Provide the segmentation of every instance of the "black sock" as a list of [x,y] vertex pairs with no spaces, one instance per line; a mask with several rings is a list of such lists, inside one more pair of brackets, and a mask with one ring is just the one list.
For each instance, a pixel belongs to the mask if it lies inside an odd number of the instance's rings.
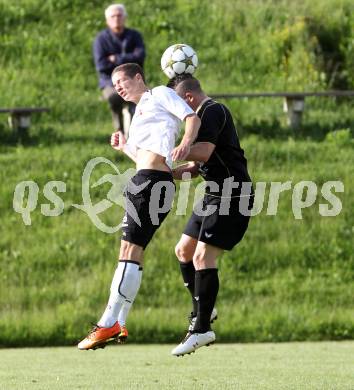
[[186,287],[187,287],[191,295],[192,299],[193,309],[192,316],[196,316],[197,314],[197,302],[195,299],[195,269],[193,263],[193,261],[187,262],[189,263],[180,262],[180,268],[185,286]]
[[201,270],[195,272],[195,295],[197,299],[198,304],[197,317],[196,322],[194,328],[194,332],[204,333],[210,330],[210,317],[215,304],[219,288],[219,284],[218,271],[216,268],[210,268]]

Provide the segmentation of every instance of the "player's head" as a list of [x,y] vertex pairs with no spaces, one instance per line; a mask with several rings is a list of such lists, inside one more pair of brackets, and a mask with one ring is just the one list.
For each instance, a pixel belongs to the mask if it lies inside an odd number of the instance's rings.
[[134,102],[138,101],[142,93],[146,90],[145,79],[143,70],[139,64],[133,63],[127,63],[118,66],[114,69],[111,76],[113,85],[118,94],[125,100]]
[[204,93],[202,89],[199,81],[190,74],[183,74],[177,76],[173,78],[168,82],[167,86],[175,90],[178,95],[183,99],[195,110],[199,106],[200,101],[204,99],[206,95]]
[[127,13],[124,5],[122,4],[112,4],[105,9],[105,16],[107,25],[111,30],[115,32],[119,32],[124,29],[125,22],[127,15]]
[[119,72],[123,72],[127,77],[132,78],[139,74],[144,83],[145,83],[145,77],[144,72],[142,68],[139,64],[135,63],[127,63],[120,65],[115,68],[112,73],[112,80],[114,74]]

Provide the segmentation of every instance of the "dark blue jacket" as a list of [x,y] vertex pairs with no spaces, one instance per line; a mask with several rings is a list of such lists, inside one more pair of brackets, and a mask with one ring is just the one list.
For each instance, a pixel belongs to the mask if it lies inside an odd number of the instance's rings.
[[[111,78],[111,74],[114,68],[119,65],[130,62],[137,63],[143,67],[145,56],[145,49],[143,40],[141,34],[135,30],[127,28],[119,35],[114,33],[108,28],[99,33],[96,38],[93,45],[93,53],[96,69],[99,75],[99,86],[101,89],[107,86],[112,86]],[[107,57],[114,54],[116,59],[115,63],[110,62]]]

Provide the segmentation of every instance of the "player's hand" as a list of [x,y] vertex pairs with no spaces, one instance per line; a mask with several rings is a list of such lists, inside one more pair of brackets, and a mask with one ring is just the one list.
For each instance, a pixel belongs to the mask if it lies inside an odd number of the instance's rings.
[[116,61],[116,55],[112,54],[107,57],[109,62],[115,63]]
[[117,132],[112,133],[111,138],[111,146],[116,150],[122,151],[126,142],[126,140],[123,133],[121,131],[117,131]]
[[174,148],[171,154],[173,162],[174,161],[183,160],[187,157],[190,152],[190,145],[188,144],[180,144],[180,145]]
[[189,180],[190,178],[198,176],[199,163],[195,162],[189,162],[178,166],[173,169],[172,170],[172,174],[174,179],[177,180]]

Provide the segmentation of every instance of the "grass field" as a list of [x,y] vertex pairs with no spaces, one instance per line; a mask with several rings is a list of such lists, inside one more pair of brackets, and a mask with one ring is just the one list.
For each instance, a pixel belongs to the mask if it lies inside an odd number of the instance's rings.
[[317,343],[247,344],[216,344],[208,348],[201,349],[194,354],[181,358],[170,357],[171,345],[136,345],[110,346],[103,350],[91,351],[79,351],[74,348],[7,349],[1,350],[2,364],[0,375],[0,389],[125,389],[193,389],[291,389],[338,389],[342,390],[354,388],[354,342],[323,342]]

